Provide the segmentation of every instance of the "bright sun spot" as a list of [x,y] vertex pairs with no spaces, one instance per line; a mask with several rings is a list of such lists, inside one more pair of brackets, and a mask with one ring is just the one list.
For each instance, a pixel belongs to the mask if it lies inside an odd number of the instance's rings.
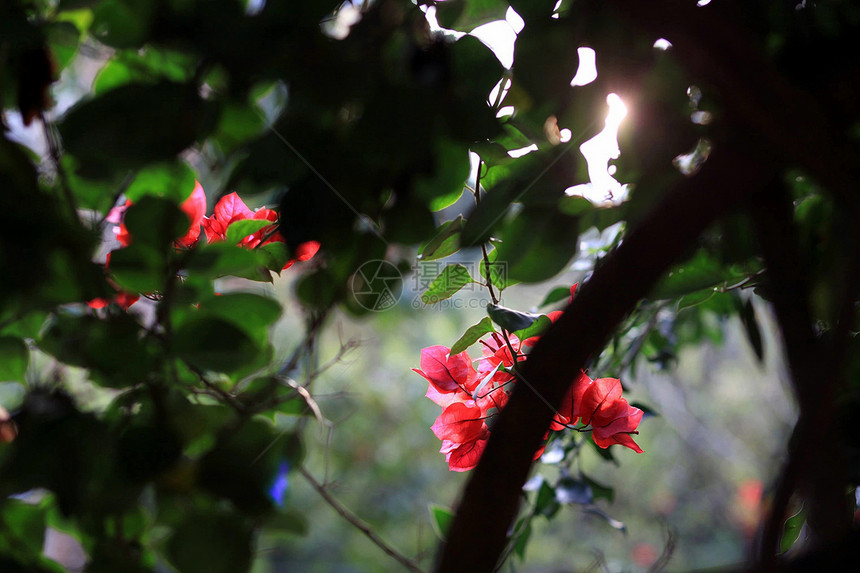
[[596,61],[596,52],[591,48],[585,47],[581,47],[577,49],[579,61],[579,65],[575,75],[570,82],[570,86],[583,86],[592,82],[597,78]]
[[565,193],[571,196],[582,196],[596,203],[610,202],[615,205],[626,199],[627,187],[618,182],[613,176],[616,170],[614,166],[609,165],[610,161],[621,156],[617,141],[618,130],[621,122],[627,114],[627,109],[620,97],[616,94],[610,93],[607,97],[607,103],[609,107],[603,130],[592,138],[581,145],[580,150],[587,162],[590,182],[585,184],[576,185],[567,189]]

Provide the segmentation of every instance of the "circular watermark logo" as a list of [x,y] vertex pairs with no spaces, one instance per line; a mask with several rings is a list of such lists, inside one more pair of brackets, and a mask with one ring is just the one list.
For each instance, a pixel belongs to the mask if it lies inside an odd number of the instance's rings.
[[352,277],[351,288],[353,297],[360,306],[370,311],[378,312],[390,309],[398,302],[402,291],[402,275],[396,266],[386,260],[371,260],[361,265]]

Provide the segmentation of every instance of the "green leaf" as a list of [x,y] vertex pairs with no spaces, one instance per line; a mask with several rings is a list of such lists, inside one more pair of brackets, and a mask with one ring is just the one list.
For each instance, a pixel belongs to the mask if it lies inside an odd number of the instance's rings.
[[511,277],[508,272],[508,265],[506,261],[502,260],[498,260],[499,250],[494,248],[488,255],[486,261],[481,261],[478,265],[481,276],[500,291],[516,284],[519,282]]
[[538,315],[530,313],[525,313],[494,304],[487,305],[487,311],[490,317],[497,325],[510,332],[520,331],[529,327],[542,315]]
[[230,321],[211,316],[202,316],[183,323],[175,331],[173,349],[178,356],[190,364],[203,370],[211,370],[228,373],[232,373],[253,362],[262,350],[247,332]]
[[222,242],[197,247],[189,258],[186,267],[188,272],[202,278],[212,279],[227,275],[238,276],[255,280],[271,280],[271,276],[265,269],[265,265],[271,260],[268,254],[260,254],[261,249],[248,249]]
[[780,553],[783,554],[790,550],[799,537],[802,527],[806,520],[806,513],[805,509],[803,506],[793,515],[787,519],[784,523],[782,534],[780,540]]
[[450,350],[450,354],[453,356],[465,350],[473,344],[485,334],[496,331],[490,317],[485,317],[478,323],[468,328],[464,334],[454,343]]
[[465,189],[465,182],[469,176],[470,165],[468,149],[464,144],[441,138],[435,142],[433,150],[434,165],[432,176],[420,176],[416,179],[412,193],[417,198],[423,201],[429,207],[430,211],[439,211],[454,204],[462,195]]
[[436,7],[436,15],[437,21],[441,27],[451,29],[463,13],[467,3],[465,0],[451,0],[439,3]]
[[273,242],[261,246],[255,249],[260,254],[261,260],[264,264],[265,269],[279,273],[291,258],[289,249],[285,243],[279,242]]
[[154,16],[155,5],[145,0],[107,0],[97,6],[93,13],[93,21],[90,28],[93,35],[102,42],[110,46],[121,48],[141,46],[149,36],[149,27]]
[[285,463],[295,462],[294,442],[296,435],[280,430],[268,421],[258,417],[241,425],[238,429],[221,433],[215,446],[201,459],[199,479],[201,485],[211,493],[229,500],[242,511],[250,515],[262,515],[271,511],[275,505],[270,493],[270,488],[281,472]]
[[108,177],[117,171],[140,168],[150,163],[172,160],[175,156],[211,131],[217,112],[215,104],[201,99],[195,86],[164,82],[153,85],[128,84],[118,87],[94,98],[75,104],[65,115],[59,126],[66,152],[74,156],[78,162],[80,174],[95,179]]
[[424,304],[434,304],[438,302],[449,298],[458,291],[473,280],[467,268],[461,264],[454,264],[446,266],[443,270],[431,283],[421,297]]
[[45,534],[45,509],[37,504],[26,503],[15,499],[6,499],[0,512],[0,522],[7,533],[0,537],[0,555],[16,554],[27,560],[33,559],[41,553]]
[[584,482],[588,485],[592,492],[594,500],[602,498],[605,499],[610,503],[612,503],[614,499],[614,488],[602,484],[590,478],[581,472],[581,476]]
[[166,253],[143,243],[133,243],[128,247],[111,251],[109,269],[114,280],[126,291],[136,293],[148,293],[160,291],[164,288],[166,279],[166,262],[164,257]]
[[551,319],[546,315],[543,314],[538,316],[536,320],[526,328],[513,332],[521,341],[533,337],[542,335],[552,324]]
[[278,531],[301,536],[306,536],[309,531],[308,522],[304,515],[295,510],[289,509],[280,509],[269,517],[264,523],[265,529]]
[[418,259],[424,261],[430,261],[439,259],[451,255],[459,250],[459,236],[464,223],[464,219],[461,214],[456,219],[446,222],[439,227],[435,235],[421,246],[418,251]]
[[685,263],[674,267],[654,288],[648,297],[653,300],[662,300],[679,298],[709,288],[713,288],[728,280],[734,280],[745,277],[747,273],[743,270],[725,266],[704,251],[699,251],[694,257]]
[[525,527],[519,534],[514,545],[513,550],[514,554],[521,560],[524,560],[525,552],[532,530],[531,524],[530,522],[525,525]]
[[260,134],[265,128],[265,118],[255,105],[240,105],[230,101],[222,109],[218,125],[210,140],[220,147],[224,153],[230,153],[241,145],[251,140]]
[[176,202],[164,198],[148,195],[128,208],[123,221],[132,237],[132,243],[149,245],[158,250],[163,250],[188,231],[190,224],[188,216],[178,206]]
[[446,537],[449,528],[454,519],[455,515],[452,510],[436,504],[430,503],[428,507],[431,519],[431,525],[439,538],[444,541]]
[[237,244],[248,236],[253,234],[268,226],[273,224],[271,221],[258,219],[245,219],[232,222],[227,229],[225,237],[227,243],[233,245]]
[[503,180],[482,196],[481,201],[469,215],[466,223],[463,227],[460,241],[461,247],[468,247],[480,245],[488,240],[496,227],[502,222],[511,204],[522,191],[513,180]]
[[554,288],[546,295],[544,299],[539,305],[540,308],[545,307],[566,299],[570,297],[570,287],[559,286]]
[[747,338],[751,345],[759,362],[763,362],[764,356],[763,340],[751,298],[743,303],[739,297],[736,299],[739,307],[739,313]]
[[153,351],[148,339],[142,339],[140,326],[127,314],[109,315],[103,319],[88,315],[76,315],[61,313],[54,316],[46,326],[39,342],[39,348],[68,364],[90,369],[92,378],[104,386],[119,388],[140,382],[153,365]]
[[697,291],[683,296],[678,303],[678,311],[682,310],[685,308],[696,306],[709,300],[717,291],[713,288],[707,288],[700,291]]
[[592,503],[594,499],[594,494],[589,484],[584,480],[567,476],[560,479],[556,485],[555,492],[556,500],[562,504],[572,504],[587,505]]
[[124,193],[126,198],[136,203],[147,196],[155,196],[171,200],[175,204],[179,204],[188,198],[194,189],[195,185],[195,173],[184,161],[176,160],[171,162],[154,164],[137,172],[133,180]]
[[205,301],[201,301],[198,309],[199,313],[219,318],[241,328],[256,341],[259,347],[263,347],[268,341],[267,329],[278,320],[282,311],[281,305],[272,298],[251,293],[230,293],[219,296],[213,296]]
[[250,569],[252,558],[252,530],[241,516],[234,513],[216,512],[188,513],[183,520],[175,529],[167,544],[167,557],[176,568],[183,573],[233,573],[246,571]]
[[78,50],[80,35],[78,28],[70,22],[53,22],[48,24],[43,28],[56,64],[60,70],[64,69],[74,58]]
[[7,336],[0,336],[0,381],[23,381],[26,370],[29,363],[29,349],[24,341],[20,338]]
[[579,219],[560,213],[554,206],[549,208],[535,207],[528,207],[506,224],[500,233],[502,241],[497,248],[496,262],[506,262],[508,275],[513,279],[525,282],[541,282],[554,276],[564,269],[576,253],[579,245],[578,239]]
[[550,519],[559,510],[560,506],[556,496],[555,488],[551,486],[544,480],[539,488],[535,503],[535,514],[545,516]]

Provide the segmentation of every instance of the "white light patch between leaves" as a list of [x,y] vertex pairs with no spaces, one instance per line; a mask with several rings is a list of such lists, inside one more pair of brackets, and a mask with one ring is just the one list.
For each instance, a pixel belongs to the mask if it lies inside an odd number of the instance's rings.
[[579,47],[577,51],[579,63],[576,73],[569,84],[573,87],[586,85],[594,81],[598,75],[596,67],[596,53],[592,48],[584,47]]
[[609,162],[621,156],[617,140],[618,129],[622,120],[627,114],[627,109],[620,97],[616,94],[610,93],[607,97],[607,102],[609,109],[603,130],[580,146],[580,151],[587,160],[590,183],[576,185],[565,190],[566,194],[570,196],[582,196],[597,204],[609,202],[613,204],[620,204],[627,196],[627,187],[618,182],[613,176],[616,170],[610,169]]

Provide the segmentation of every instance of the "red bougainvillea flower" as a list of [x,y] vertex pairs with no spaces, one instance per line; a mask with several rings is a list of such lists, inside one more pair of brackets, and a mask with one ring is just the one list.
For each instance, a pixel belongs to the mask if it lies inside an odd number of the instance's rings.
[[477,373],[472,366],[471,359],[466,351],[453,356],[449,356],[450,348],[443,346],[433,346],[421,350],[420,369],[412,369],[425,378],[436,392],[443,394],[462,392],[469,396],[477,380]]
[[222,197],[215,205],[213,215],[204,219],[202,223],[208,242],[211,243],[225,240],[228,226],[235,221],[243,220],[253,218],[254,214],[241,199],[235,191]]
[[431,428],[435,435],[441,440],[461,443],[473,441],[486,437],[488,432],[484,424],[481,408],[472,400],[464,402],[455,402],[444,409]]
[[603,449],[615,444],[623,445],[639,453],[644,453],[630,435],[638,434],[637,428],[644,414],[642,410],[629,405],[626,399],[622,397],[622,389],[620,380],[612,378],[600,378],[587,385],[584,390],[574,390],[574,396],[581,391],[581,396],[578,400],[574,398],[574,416],[580,417],[583,424],[591,424],[593,429],[592,434],[595,443]]
[[180,209],[188,216],[190,224],[189,229],[185,235],[176,241],[177,245],[184,248],[190,248],[196,243],[200,235],[200,230],[206,211],[206,196],[204,190],[199,182],[195,180],[195,186],[190,196],[180,205]]
[[[528,355],[522,352],[524,347],[535,345],[539,337],[535,336],[522,341],[512,334],[504,335],[494,332],[482,342],[482,355],[475,370],[467,351],[451,356],[449,347],[433,346],[421,350],[421,369],[413,369],[429,382],[426,396],[443,409],[431,428],[442,443],[441,449],[452,471],[468,471],[476,466],[488,440],[494,418],[506,404],[517,377],[513,370],[516,362],[526,360]],[[616,443],[640,453],[644,452],[630,436],[638,434],[637,428],[643,416],[643,411],[630,405],[622,396],[622,387],[619,380],[611,378],[591,379],[583,370],[569,389],[553,419],[545,437],[545,442],[551,430],[558,431],[582,424],[577,430],[590,430],[595,443],[603,449]],[[553,323],[563,314],[560,310],[547,315]],[[545,449],[541,446],[533,458],[538,459]],[[577,287],[575,283],[571,288],[571,299]]]
[[579,416],[574,414],[575,406],[581,403],[582,395],[592,382],[584,371],[580,371],[578,378],[571,386],[564,397],[561,405],[551,423],[550,429],[554,431],[559,431],[565,428],[576,424]]

